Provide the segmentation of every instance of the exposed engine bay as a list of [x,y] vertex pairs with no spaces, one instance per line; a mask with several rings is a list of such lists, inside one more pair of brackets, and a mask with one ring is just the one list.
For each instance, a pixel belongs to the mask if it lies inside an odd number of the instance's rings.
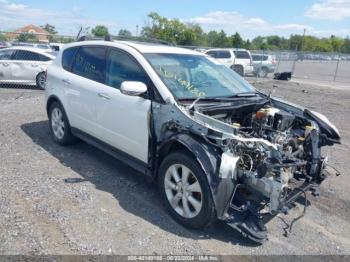
[[329,123],[327,119],[321,122],[316,113],[303,109],[297,109],[282,102],[266,102],[258,103],[244,103],[232,106],[197,106],[192,113],[195,119],[223,132],[218,140],[216,132],[209,132],[206,137],[209,141],[222,149],[221,162],[219,174],[222,178],[231,178],[235,186],[229,203],[224,214],[231,225],[253,240],[259,242],[266,237],[266,229],[262,223],[263,214],[275,215],[279,212],[287,213],[293,205],[295,200],[302,195],[306,196],[306,191],[312,190],[315,195],[319,193],[318,186],[325,178],[324,170],[328,158],[321,155],[321,147],[339,142],[340,138],[337,129]]
[[228,146],[230,152],[234,157],[238,157],[237,164],[237,172],[234,178],[236,180],[240,180],[250,187],[269,199],[268,207],[271,214],[278,212],[281,209],[282,201],[289,191],[293,189],[291,182],[292,180],[313,179],[309,176],[312,166],[308,163],[312,162],[311,132],[317,132],[317,127],[311,122],[307,122],[283,110],[269,106],[265,106],[253,112],[246,111],[238,115],[212,115],[212,117],[231,125],[236,129],[235,133],[245,138],[260,138],[270,142],[272,145],[261,143],[252,143],[248,142],[231,140]]
[[[225,100],[219,103],[210,101],[198,103],[198,99],[190,104],[184,104],[179,107],[168,108],[167,113],[159,115],[158,124],[155,128],[157,137],[162,141],[174,139],[180,141],[193,152],[207,174],[214,201],[216,205],[217,217],[256,242],[262,242],[267,239],[267,231],[264,223],[280,212],[287,213],[293,206],[295,201],[304,194],[306,200],[306,192],[311,191],[317,196],[319,184],[325,179],[325,169],[327,162],[327,157],[321,155],[321,147],[340,143],[339,131],[322,115],[275,98],[262,96],[240,98],[236,100]],[[155,112],[165,112],[161,106],[154,108]],[[293,221],[290,226],[291,231]]]

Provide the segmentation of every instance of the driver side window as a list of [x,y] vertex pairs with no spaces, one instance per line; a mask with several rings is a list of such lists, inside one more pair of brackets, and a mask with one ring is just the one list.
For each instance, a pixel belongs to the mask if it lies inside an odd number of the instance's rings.
[[126,52],[115,49],[111,49],[107,58],[106,73],[106,85],[119,89],[122,82],[127,81],[135,81],[142,82],[148,86],[150,83],[150,79],[138,63],[128,54]]

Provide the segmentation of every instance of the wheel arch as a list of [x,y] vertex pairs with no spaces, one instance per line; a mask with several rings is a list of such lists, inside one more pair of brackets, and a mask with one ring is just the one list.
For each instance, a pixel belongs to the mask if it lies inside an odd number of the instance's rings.
[[54,95],[51,95],[47,100],[46,107],[46,111],[48,118],[49,116],[49,110],[52,104],[55,102],[59,103],[64,109],[63,105],[58,97]]
[[203,139],[199,137],[192,136],[189,134],[177,134],[162,143],[158,151],[158,156],[159,162],[158,162],[155,176],[158,176],[158,168],[166,156],[167,155],[178,150],[185,150],[190,153],[199,164],[206,176],[218,218],[222,217],[226,206],[233,191],[233,183],[231,179],[222,179],[219,174],[221,162],[221,156],[222,152],[220,150],[209,144]]
[[164,160],[165,156],[173,152],[180,150],[185,150],[193,156],[198,162],[206,174],[214,173],[216,168],[217,157],[216,156],[217,154],[211,146],[206,145],[207,143],[202,139],[185,134],[176,134],[161,144],[158,151],[158,164],[160,165],[163,160]]

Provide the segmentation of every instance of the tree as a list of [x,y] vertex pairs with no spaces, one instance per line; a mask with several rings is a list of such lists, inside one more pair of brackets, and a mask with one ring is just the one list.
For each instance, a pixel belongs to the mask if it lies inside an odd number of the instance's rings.
[[19,35],[17,39],[20,42],[37,42],[38,40],[36,36],[33,34],[23,33]]
[[244,46],[244,42],[242,38],[238,32],[235,33],[235,34],[230,37],[232,46],[236,48],[243,48]]
[[121,29],[118,34],[118,36],[125,37],[131,37],[132,35],[132,34],[129,30],[125,29]]
[[149,21],[142,29],[141,36],[161,39],[178,45],[195,46],[224,47],[243,47],[248,49],[263,50],[284,50],[301,51],[324,52],[346,52],[350,53],[350,41],[349,36],[345,39],[334,36],[327,38],[319,38],[314,36],[292,35],[288,38],[281,37],[277,35],[263,36],[257,36],[251,42],[249,39],[245,41],[238,32],[230,36],[228,36],[223,30],[219,31],[212,31],[205,33],[199,25],[184,23],[178,19],[170,19],[161,16],[157,13],[153,12],[153,13],[148,14]]
[[55,30],[55,26],[48,24],[44,24],[46,25],[40,27],[50,34],[49,39],[50,42],[52,42],[54,38],[53,39],[53,35],[57,34],[57,31]]
[[349,36],[344,39],[344,43],[341,51],[345,53],[350,53],[350,40]]
[[7,41],[7,38],[4,34],[0,33],[0,41]]
[[55,29],[55,26],[48,24],[46,24],[40,27],[45,30],[47,32],[53,35],[58,33],[57,32]]
[[91,31],[94,36],[97,37],[103,37],[109,34],[108,29],[106,26],[102,25],[96,25]]

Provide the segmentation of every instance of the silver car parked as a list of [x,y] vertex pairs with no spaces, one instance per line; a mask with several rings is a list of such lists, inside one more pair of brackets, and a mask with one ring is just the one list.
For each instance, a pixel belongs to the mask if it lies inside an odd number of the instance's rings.
[[46,74],[45,72],[48,65],[52,63],[52,60],[56,57],[39,49],[27,47],[12,47],[10,48],[0,49],[0,84],[11,84],[32,85],[36,85],[43,90],[45,87]]
[[275,56],[271,55],[263,54],[252,54],[253,65],[254,69],[254,74],[258,76],[259,77],[266,77],[269,73],[273,73],[275,71],[276,67],[276,60]]

